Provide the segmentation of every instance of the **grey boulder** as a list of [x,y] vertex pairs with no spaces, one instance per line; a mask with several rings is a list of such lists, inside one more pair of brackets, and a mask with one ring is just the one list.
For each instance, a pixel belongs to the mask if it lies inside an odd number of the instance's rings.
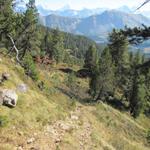
[[0,92],[0,104],[10,107],[15,107],[17,103],[18,97],[18,96],[14,90],[6,89],[2,90]]

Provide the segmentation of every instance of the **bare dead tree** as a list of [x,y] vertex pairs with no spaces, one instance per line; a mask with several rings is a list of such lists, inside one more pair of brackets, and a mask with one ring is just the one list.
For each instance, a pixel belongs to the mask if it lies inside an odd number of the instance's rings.
[[142,6],[141,4],[135,11],[139,10],[141,8],[149,2],[150,2],[150,0],[146,0],[143,4],[142,2]]
[[19,64],[21,64],[21,62],[19,58],[19,50],[18,50],[12,37],[13,36],[8,35],[8,37],[10,40],[12,44],[12,46],[11,50],[15,50],[16,54],[16,59]]

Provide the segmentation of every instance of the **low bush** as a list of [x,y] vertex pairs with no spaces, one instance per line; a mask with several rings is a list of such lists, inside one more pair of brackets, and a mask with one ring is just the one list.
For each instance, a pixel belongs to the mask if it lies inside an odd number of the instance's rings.
[[147,140],[149,144],[150,142],[150,128],[147,133]]
[[26,75],[30,76],[34,81],[37,81],[39,77],[38,78],[38,73],[36,69],[36,66],[31,55],[29,53],[27,54],[26,55],[24,58],[23,62],[23,66],[25,70]]
[[8,122],[8,117],[4,116],[0,116],[0,127],[6,127],[7,126],[9,121]]

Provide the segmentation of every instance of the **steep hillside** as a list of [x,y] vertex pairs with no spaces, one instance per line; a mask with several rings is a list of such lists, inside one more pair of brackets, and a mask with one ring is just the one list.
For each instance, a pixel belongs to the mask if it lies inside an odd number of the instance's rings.
[[[40,76],[40,80],[44,81],[46,90],[42,91],[37,87],[37,84],[24,74],[24,70],[12,59],[3,55],[0,55],[1,60],[0,63],[0,74],[6,72],[10,74],[10,79],[0,86],[0,89],[14,89],[17,93],[19,97],[17,106],[11,109],[5,106],[0,106],[0,150],[27,150],[31,149],[33,150],[37,149],[44,150],[80,150],[86,150],[90,149],[95,150],[146,150],[150,148],[146,139],[147,131],[150,127],[150,121],[147,117],[142,116],[136,120],[130,117],[127,113],[119,111],[104,103],[87,103],[87,96],[86,92],[88,88],[88,79],[83,79],[77,78],[76,83],[78,87],[76,92],[74,93],[67,87],[66,82],[68,75],[59,70],[68,68],[67,64],[60,64],[55,66],[47,67],[38,64],[38,68]],[[26,84],[28,88],[27,92],[22,93],[16,90],[18,85],[23,83]],[[79,66],[73,66],[74,71],[78,70]]]

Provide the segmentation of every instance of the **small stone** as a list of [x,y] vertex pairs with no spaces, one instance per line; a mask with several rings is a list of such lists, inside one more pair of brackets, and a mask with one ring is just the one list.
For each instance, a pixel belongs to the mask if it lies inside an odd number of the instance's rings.
[[5,80],[9,80],[10,76],[10,74],[8,73],[2,73],[2,80],[4,81]]
[[72,115],[71,114],[71,119],[74,120],[78,120],[80,118],[78,116]]
[[57,138],[55,141],[55,143],[60,143],[61,141],[61,139]]
[[40,148],[38,147],[31,147],[30,150],[40,150]]
[[68,124],[61,123],[60,125],[59,125],[62,130],[66,131],[66,132],[71,130],[73,128]]
[[28,88],[29,87],[25,84],[21,84],[19,85],[18,85],[17,89],[18,91],[23,93],[27,92]]
[[16,149],[19,150],[23,150],[22,146],[20,146]]
[[23,135],[23,132],[18,132],[18,135],[21,136]]
[[34,136],[37,136],[39,134],[35,133],[34,132]]
[[34,142],[35,140],[35,138],[31,137],[33,138],[31,138],[27,140],[27,144],[30,144]]

